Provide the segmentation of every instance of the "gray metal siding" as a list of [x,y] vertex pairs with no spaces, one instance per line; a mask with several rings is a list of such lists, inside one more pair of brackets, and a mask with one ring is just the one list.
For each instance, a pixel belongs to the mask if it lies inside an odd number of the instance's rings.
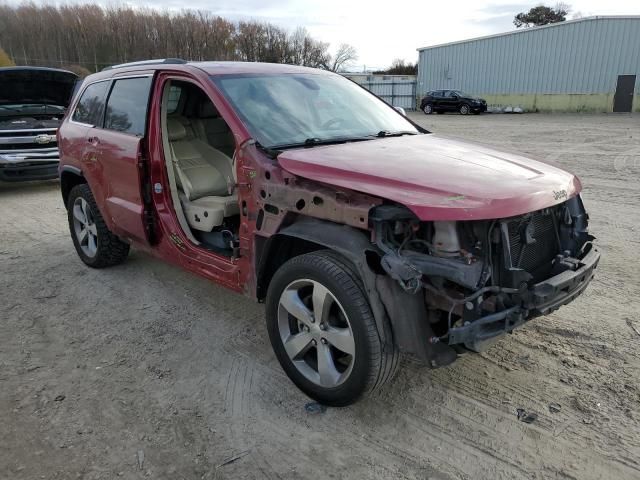
[[440,88],[456,88],[472,92],[487,94],[527,94],[538,93],[561,94],[581,94],[610,93],[615,91],[618,74],[637,74],[636,92],[640,92],[640,18],[595,18],[559,24],[553,26],[435,47],[421,50],[419,56],[418,93]]

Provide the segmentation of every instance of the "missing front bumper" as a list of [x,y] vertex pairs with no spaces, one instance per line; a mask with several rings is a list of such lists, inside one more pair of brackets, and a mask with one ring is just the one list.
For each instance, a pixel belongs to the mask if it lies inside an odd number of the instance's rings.
[[601,255],[595,248],[591,248],[582,259],[580,268],[573,271],[566,271],[532,286],[524,296],[521,304],[483,317],[459,327],[454,327],[449,330],[448,339],[449,345],[463,345],[469,349],[479,351],[485,348],[497,337],[510,332],[522,325],[532,318],[552,312],[561,306],[569,303],[581,294],[592,280]]

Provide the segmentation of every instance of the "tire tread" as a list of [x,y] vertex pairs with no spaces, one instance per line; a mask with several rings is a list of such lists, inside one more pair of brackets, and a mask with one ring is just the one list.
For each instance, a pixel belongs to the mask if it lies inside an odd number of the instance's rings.
[[[94,197],[88,184],[84,183],[74,186],[69,195],[67,208],[68,212],[70,231],[77,251],[84,263],[93,268],[104,268],[116,265],[122,263],[127,257],[131,246],[121,240],[109,230],[101,214]],[[89,204],[91,208],[97,230],[99,243],[96,255],[93,259],[85,256],[77,244],[73,228],[73,203],[78,196],[84,198]]]

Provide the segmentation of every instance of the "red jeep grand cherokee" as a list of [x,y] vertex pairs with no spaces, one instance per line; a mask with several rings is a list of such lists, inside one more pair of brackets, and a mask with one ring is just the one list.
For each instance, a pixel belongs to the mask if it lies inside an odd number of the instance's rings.
[[581,184],[574,175],[537,161],[460,141],[443,139],[420,128],[377,97],[339,75],[302,67],[254,63],[189,63],[179,60],[157,60],[117,66],[87,77],[59,131],[61,187],[75,249],[84,263],[97,269],[124,261],[132,245],[266,304],[267,330],[278,360],[292,381],[308,395],[328,405],[347,405],[392,378],[401,352],[411,353],[433,368],[451,364],[460,352],[480,350],[498,336],[575,299],[589,285],[600,257],[587,230],[587,216],[580,196]]

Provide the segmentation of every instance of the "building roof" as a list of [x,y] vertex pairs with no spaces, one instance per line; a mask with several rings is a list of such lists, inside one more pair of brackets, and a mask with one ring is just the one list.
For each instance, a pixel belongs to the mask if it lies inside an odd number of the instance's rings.
[[519,34],[536,31],[549,28],[556,28],[575,23],[602,20],[608,20],[629,19],[640,20],[640,15],[621,15],[619,16],[592,16],[540,26],[527,28],[523,28],[501,33],[467,39],[418,48],[418,52],[425,50],[448,46],[472,42],[493,38]]

